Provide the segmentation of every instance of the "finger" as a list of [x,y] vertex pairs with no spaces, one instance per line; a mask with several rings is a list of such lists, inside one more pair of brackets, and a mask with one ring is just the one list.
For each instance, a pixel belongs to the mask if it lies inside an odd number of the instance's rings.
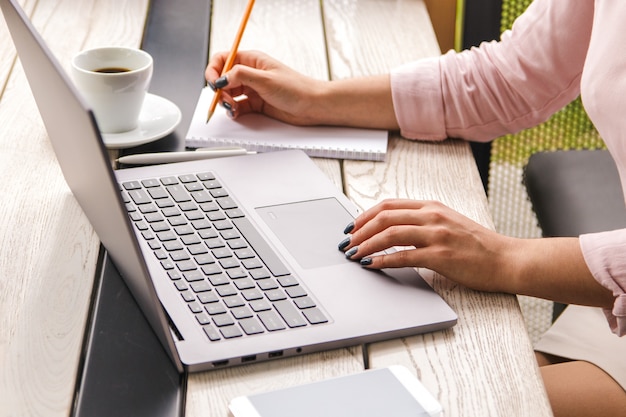
[[209,82],[213,83],[217,78],[219,78],[224,67],[228,52],[220,52],[213,55],[210,59],[205,70],[205,79]]
[[427,252],[427,249],[421,248],[416,249],[411,249],[403,250],[392,253],[388,253],[365,257],[360,260],[361,265],[369,269],[401,268],[402,267],[428,267],[423,260],[428,258],[423,255]]
[[388,228],[366,240],[358,244],[354,244],[347,248],[345,253],[348,258],[353,260],[357,260],[377,254],[395,247],[427,247],[427,232],[422,227],[416,226],[402,226],[393,226]]
[[407,209],[419,209],[424,206],[424,202],[416,200],[400,199],[387,199],[382,202],[377,204],[364,212],[355,219],[354,226],[350,231],[354,232],[358,230],[377,216],[379,213],[390,210]]
[[360,245],[364,242],[371,239],[376,236],[380,239],[381,235],[385,237],[386,241],[390,246],[397,245],[413,244],[407,241],[410,237],[410,231],[417,232],[416,226],[423,226],[426,222],[422,209],[410,208],[412,209],[402,209],[384,210],[379,212],[370,220],[351,234],[351,244],[345,248],[348,249],[356,245]]

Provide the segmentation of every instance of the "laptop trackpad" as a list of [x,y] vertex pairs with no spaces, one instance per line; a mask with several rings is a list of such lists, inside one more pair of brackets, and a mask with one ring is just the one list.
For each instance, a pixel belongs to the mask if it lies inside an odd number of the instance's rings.
[[345,256],[337,247],[338,243],[345,238],[342,230],[354,219],[335,198],[328,198],[259,208],[255,209],[303,269],[315,268],[346,262]]

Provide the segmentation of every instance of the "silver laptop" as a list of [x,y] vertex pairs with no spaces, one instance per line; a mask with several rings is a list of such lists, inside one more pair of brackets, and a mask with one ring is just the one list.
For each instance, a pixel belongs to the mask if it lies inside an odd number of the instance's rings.
[[302,151],[289,151],[128,169],[113,171],[94,117],[15,0],[0,0],[0,4],[66,181],[155,332],[180,371],[198,371],[320,351],[444,329],[456,324],[457,316],[412,268],[372,272],[345,258],[336,245],[344,238],[343,229],[357,215],[357,209],[325,176]]

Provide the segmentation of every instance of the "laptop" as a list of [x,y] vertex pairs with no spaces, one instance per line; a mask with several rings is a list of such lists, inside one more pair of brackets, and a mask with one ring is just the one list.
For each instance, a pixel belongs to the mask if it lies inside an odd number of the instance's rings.
[[289,151],[125,169],[114,171],[93,114],[15,0],[0,0],[3,12],[66,182],[75,196],[154,331],[180,372],[200,371],[344,347],[439,330],[455,325],[458,316],[411,267],[372,272],[347,259],[336,247],[344,237],[343,229],[358,213],[357,209],[302,151]]

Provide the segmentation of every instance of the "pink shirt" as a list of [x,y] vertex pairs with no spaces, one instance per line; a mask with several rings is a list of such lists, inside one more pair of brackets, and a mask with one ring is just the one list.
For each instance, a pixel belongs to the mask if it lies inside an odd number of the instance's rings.
[[[404,137],[437,141],[453,136],[478,141],[486,141],[533,126],[546,120],[580,94],[586,110],[616,162],[626,196],[626,45],[623,40],[626,21],[626,2],[611,0],[535,0],[516,22],[512,30],[504,33],[500,42],[483,43],[480,47],[460,53],[451,51],[440,57],[413,62],[392,71],[391,78],[394,108]],[[580,243],[586,263],[596,280],[611,290],[616,297],[613,309],[605,311],[613,331],[620,335],[626,335],[626,229],[582,235]]]

